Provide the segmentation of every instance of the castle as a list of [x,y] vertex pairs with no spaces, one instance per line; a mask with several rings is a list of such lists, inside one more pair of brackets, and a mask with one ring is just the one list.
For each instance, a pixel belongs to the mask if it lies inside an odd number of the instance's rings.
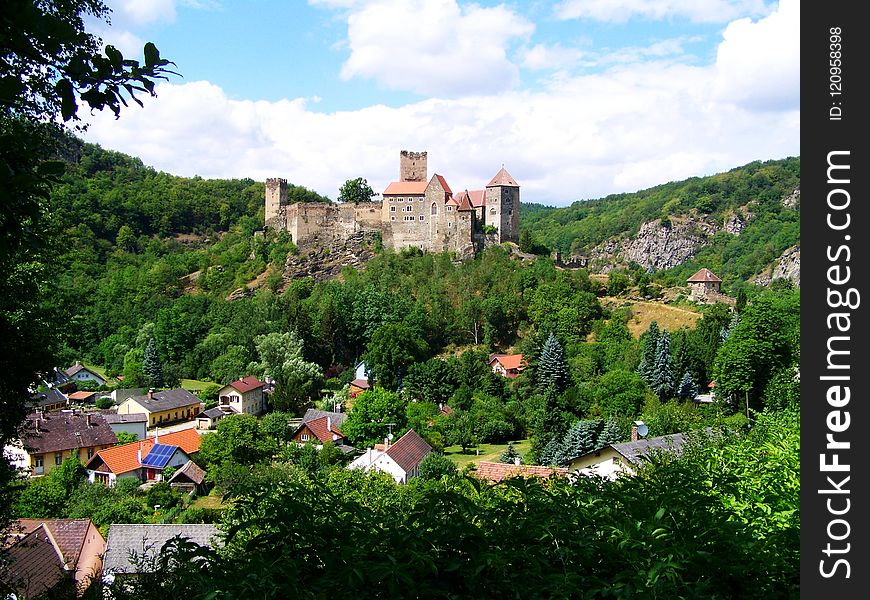
[[451,252],[460,258],[472,257],[486,246],[519,239],[519,185],[503,167],[483,189],[463,191],[455,195],[442,175],[435,174],[428,180],[427,153],[401,150],[399,166],[399,181],[391,182],[383,192],[381,202],[327,204],[323,203],[288,203],[287,180],[278,178],[268,178],[265,184],[265,223],[268,228],[288,231],[297,245],[313,242],[331,244],[343,242],[359,232],[380,232],[384,246],[396,250],[414,246],[426,252]]

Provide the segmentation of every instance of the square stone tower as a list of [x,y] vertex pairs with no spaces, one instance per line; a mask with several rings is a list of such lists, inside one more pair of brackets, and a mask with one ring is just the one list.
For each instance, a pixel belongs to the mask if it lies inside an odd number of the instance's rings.
[[520,202],[519,185],[503,167],[486,186],[485,195],[485,223],[496,227],[498,231],[498,243],[509,242],[519,243],[519,216]]
[[400,182],[424,182],[428,180],[427,171],[427,152],[416,152],[405,150],[400,151]]
[[282,178],[267,178],[265,184],[265,221],[267,224],[272,220],[280,216],[282,212],[282,207],[286,207],[288,203],[288,195],[287,180]]

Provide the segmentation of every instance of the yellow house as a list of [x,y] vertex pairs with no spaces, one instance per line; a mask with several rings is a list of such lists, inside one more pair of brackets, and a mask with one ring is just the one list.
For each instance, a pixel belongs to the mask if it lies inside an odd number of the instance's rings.
[[561,464],[567,466],[571,474],[598,475],[612,480],[623,474],[633,475],[642,461],[654,451],[679,453],[687,438],[681,433],[677,433],[658,437],[608,445],[602,448],[568,460]]
[[76,455],[83,464],[98,452],[117,443],[117,437],[103,416],[98,413],[83,413],[75,411],[61,411],[49,413],[36,412],[27,417],[24,433],[21,440],[23,466],[29,468],[31,476],[47,474],[62,464],[64,460]]
[[123,402],[118,408],[118,414],[131,414],[144,413],[147,417],[148,428],[179,421],[187,421],[195,419],[201,409],[201,402],[198,397],[188,391],[181,388],[171,390],[157,392],[149,391],[146,395],[132,397]]

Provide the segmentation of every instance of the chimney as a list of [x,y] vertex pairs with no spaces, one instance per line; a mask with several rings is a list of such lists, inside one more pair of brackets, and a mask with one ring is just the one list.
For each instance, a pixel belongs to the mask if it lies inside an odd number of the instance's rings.
[[41,419],[39,418],[38,417],[35,421],[35,428],[37,433],[41,432],[40,431]]
[[141,464],[142,462],[142,443],[140,440],[137,455],[138,459],[138,463]]
[[154,388],[149,388],[147,395],[148,399],[152,399],[154,391]]
[[91,427],[92,425],[91,418],[91,414],[89,413],[87,414],[86,415],[86,423],[87,427]]
[[520,466],[521,464],[521,458],[518,456],[514,458],[514,463],[516,466]]
[[385,450],[387,450],[390,446],[390,441],[389,437],[385,437]]
[[638,441],[638,429],[637,425],[632,425],[631,430],[631,441],[634,442]]
[[331,416],[327,416],[327,428],[328,432],[332,432],[331,420]]
[[155,428],[155,433],[154,440],[155,446],[158,442],[159,444],[159,428]]

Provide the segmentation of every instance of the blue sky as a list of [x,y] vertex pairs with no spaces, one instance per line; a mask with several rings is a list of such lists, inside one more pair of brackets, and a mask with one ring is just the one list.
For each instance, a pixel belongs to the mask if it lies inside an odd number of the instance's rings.
[[400,149],[429,151],[429,174],[442,173],[454,189],[480,189],[503,164],[521,185],[522,200],[558,205],[726,170],[750,161],[799,156],[799,2],[751,0],[563,0],[556,2],[464,2],[460,0],[110,0],[112,25],[93,24],[92,28],[127,56],[136,57],[145,41],[153,41],[182,75],[158,86],[158,97],[130,109],[117,122],[108,115],[95,115],[85,139],[133,155],[159,170],[185,176],[262,178],[278,175],[334,198],[342,181],[361,175],[379,192],[397,176]]

